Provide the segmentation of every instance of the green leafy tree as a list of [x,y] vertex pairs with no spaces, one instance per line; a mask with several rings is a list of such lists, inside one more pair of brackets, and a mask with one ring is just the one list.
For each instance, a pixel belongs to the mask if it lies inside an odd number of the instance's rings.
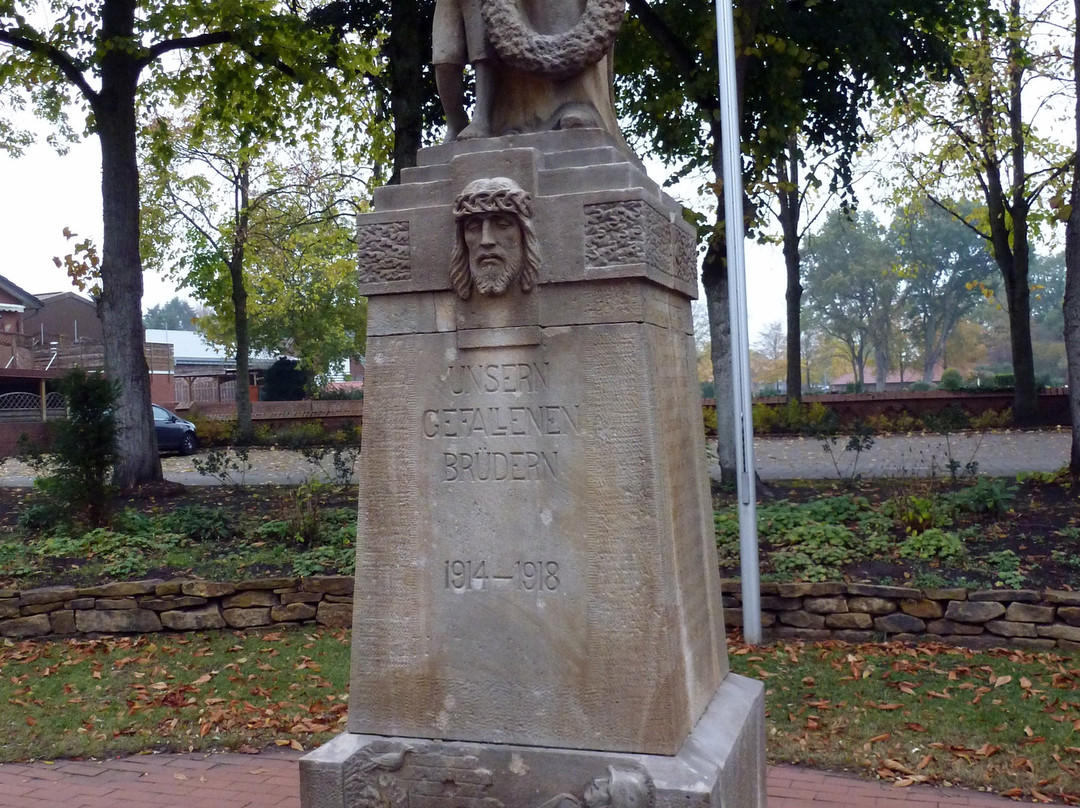
[[908,331],[918,343],[922,360],[922,382],[933,383],[934,370],[944,359],[946,345],[957,325],[984,300],[975,287],[982,287],[993,276],[994,266],[985,242],[981,237],[940,207],[931,204],[899,209],[889,231],[896,257],[896,270],[903,283],[901,303],[908,322]]
[[883,390],[890,363],[890,352],[893,329],[892,315],[898,296],[899,279],[892,271],[892,258],[881,227],[870,213],[853,214],[839,208],[828,216],[821,228],[807,239],[803,265],[808,318],[814,326],[843,344],[857,385],[861,390],[865,385],[865,369],[871,357],[875,359],[878,389]]
[[[949,64],[953,32],[970,18],[970,0],[836,0],[827,3],[742,0],[736,6],[736,79],[740,110],[746,187],[752,189],[799,132],[804,147],[824,153],[837,151],[837,181],[841,187],[850,179],[850,159],[863,139],[862,114],[876,94],[894,92],[923,76],[926,70],[943,71]],[[697,172],[707,175],[709,194],[720,195],[723,187],[715,21],[712,4],[679,0],[628,0],[632,17],[625,26],[616,55],[620,87],[620,111],[633,141],[647,144],[685,176]],[[735,468],[731,398],[730,331],[722,203],[717,205],[714,223],[705,229],[708,245],[701,272],[710,314],[712,357],[718,393],[729,402],[718,407],[721,452],[720,465],[727,471]],[[755,211],[747,204],[747,217],[753,223]],[[799,295],[796,281],[788,294]]]
[[[235,289],[241,285],[245,298],[245,322],[250,349],[298,356],[305,371],[321,378],[348,357],[363,355],[366,332],[366,302],[358,293],[352,225],[360,203],[356,195],[365,188],[354,176],[331,170],[309,156],[287,165],[271,161],[261,164],[258,173],[250,172],[243,230],[243,266],[238,278],[223,270],[232,259],[210,227],[186,234],[193,247],[182,282],[211,310],[197,321],[209,339],[238,353],[238,319],[235,312]],[[220,227],[226,249],[235,244],[236,232],[227,216]]]
[[382,125],[371,132],[375,154],[393,154],[390,178],[384,176],[380,162],[375,164],[377,182],[397,183],[402,169],[416,164],[416,154],[421,146],[427,144],[442,123],[442,110],[437,97],[434,76],[431,65],[431,37],[435,0],[336,0],[323,8],[321,19],[345,30],[353,31],[366,41],[382,43],[380,69],[365,76],[365,94]]
[[[235,357],[238,380],[247,380],[252,341],[252,308],[256,319],[255,348],[293,351],[288,339],[266,336],[265,316],[269,307],[297,302],[292,289],[275,290],[276,299],[252,298],[248,275],[268,272],[267,255],[297,245],[301,230],[317,230],[326,220],[341,216],[340,227],[350,226],[367,186],[354,175],[329,167],[326,159],[315,156],[320,149],[316,139],[310,137],[308,146],[291,149],[275,148],[258,140],[251,128],[228,123],[204,123],[198,113],[177,125],[163,118],[155,122],[146,159],[143,215],[154,254],[166,254],[181,285],[194,291],[213,311],[199,321],[212,340],[227,347]],[[329,265],[340,275],[341,267],[323,259],[336,249],[335,260],[352,262],[353,248],[347,239],[331,238],[306,269],[312,277],[302,290],[324,289],[325,281],[315,276]],[[236,394],[238,440],[246,444],[254,438],[247,384],[240,382]],[[331,329],[334,321],[328,317],[324,324]],[[301,130],[305,122],[296,120],[295,127]],[[306,293],[299,300],[309,302]]]
[[[907,175],[899,187],[935,202],[979,234],[988,244],[1002,279],[1002,304],[1008,314],[1011,358],[1015,381],[1013,409],[1017,424],[1033,424],[1038,417],[1034,354],[1032,349],[1030,277],[1032,242],[1055,217],[1050,200],[1064,193],[1064,178],[1073,157],[1072,149],[1057,140],[1040,116],[1048,89],[1057,85],[1065,67],[1060,34],[1068,20],[1064,1],[988,0],[985,11],[970,29],[958,52],[954,82],[927,87],[927,92],[911,96],[895,110],[900,127],[893,144],[905,157],[896,163],[905,167]],[[973,186],[980,190],[980,206],[974,217],[953,202],[969,195]]]
[[[139,231],[138,114],[160,104],[189,101],[208,107],[212,115],[227,119],[236,90],[257,90],[258,98],[275,96],[280,77],[299,82],[305,91],[295,104],[314,120],[332,118],[334,104],[349,105],[356,78],[374,69],[368,47],[357,47],[319,6],[303,2],[278,3],[267,0],[237,0],[227,3],[163,2],[159,0],[104,0],[91,4],[74,4],[57,0],[0,1],[0,92],[8,105],[21,103],[29,96],[36,112],[54,125],[59,140],[75,132],[66,115],[73,108],[83,119],[82,129],[97,136],[102,153],[103,240],[101,270],[101,309],[107,373],[121,386],[116,411],[119,433],[119,454],[114,469],[115,482],[123,488],[162,477],[151,416],[149,376],[142,349],[142,269]],[[274,104],[250,103],[245,108],[274,110]],[[11,127],[0,127],[10,146]]]
[[152,306],[143,316],[143,323],[145,328],[154,329],[167,329],[183,331],[194,331],[193,322],[197,314],[189,302],[179,297],[174,297],[165,303]]
[[1031,309],[1033,328],[1033,336],[1034,340],[1063,339],[1064,328],[1063,304],[1066,280],[1066,258],[1064,252],[1050,254],[1035,253],[1031,256],[1029,276],[1031,295]]

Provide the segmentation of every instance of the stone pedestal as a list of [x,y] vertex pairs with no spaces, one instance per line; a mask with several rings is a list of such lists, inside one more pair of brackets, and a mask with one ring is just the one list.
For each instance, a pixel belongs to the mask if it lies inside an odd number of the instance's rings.
[[[361,290],[369,296],[368,347],[348,733],[302,761],[303,808],[353,808],[370,805],[480,806],[667,805],[753,806],[764,805],[763,710],[760,685],[728,674],[689,304],[696,291],[695,240],[678,207],[602,131],[586,130],[463,142],[421,151],[421,165],[405,172],[402,185],[377,191],[374,212],[359,218]],[[531,216],[542,258],[536,287],[461,299],[451,286],[448,269],[456,232],[451,206],[466,184],[506,176],[532,196]]]
[[[733,674],[726,677],[701,720],[676,756],[607,753],[512,745],[457,743],[345,733],[301,759],[301,804],[306,808],[373,808],[377,806],[437,806],[443,808],[572,808],[583,805],[607,805],[619,808],[752,808],[765,805],[764,720],[763,689],[757,682]],[[601,800],[606,787],[609,796],[606,803]]]

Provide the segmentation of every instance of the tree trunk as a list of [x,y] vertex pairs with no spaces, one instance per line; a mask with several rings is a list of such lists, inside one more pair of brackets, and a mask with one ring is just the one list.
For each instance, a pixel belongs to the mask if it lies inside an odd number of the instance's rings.
[[249,367],[250,345],[247,309],[247,295],[244,274],[244,257],[249,228],[250,169],[248,162],[242,162],[239,174],[240,207],[237,218],[232,251],[229,266],[234,314],[236,357],[236,382],[235,399],[237,411],[237,441],[242,445],[250,445],[253,439],[252,411],[249,390]]
[[[710,244],[702,265],[702,282],[705,292],[709,318],[712,363],[716,404],[718,445],[718,461],[723,482],[733,481],[737,470],[735,436],[738,426],[735,422],[734,384],[732,362],[730,311],[725,239],[718,237]],[[722,225],[718,224],[718,232],[722,232]],[[722,220],[723,214],[717,216]]]
[[[716,401],[718,457],[722,480],[734,482],[737,469],[736,430],[740,428],[735,419],[734,371],[732,366],[731,321],[730,313],[724,195],[719,192],[716,224],[702,264],[701,281],[705,292],[710,329],[711,355],[714,379],[714,393]],[[720,121],[716,118],[710,123],[713,170],[719,188],[723,188],[722,129]]]
[[[150,377],[145,357],[141,307],[143,284],[139,240],[139,197],[136,134],[135,99],[138,71],[134,56],[123,49],[112,49],[102,62],[101,90],[93,105],[102,153],[103,243],[101,272],[102,286],[100,309],[103,331],[105,369],[108,376],[119,383],[120,392],[116,408],[118,432],[118,452],[113,481],[123,491],[139,484],[163,479],[151,409]],[[103,40],[133,36],[135,2],[111,0],[103,5]]]
[[[1005,284],[1010,332],[1010,343],[1014,380],[1014,394],[1013,398],[1014,422],[1019,426],[1031,426],[1037,423],[1039,417],[1032,345],[1030,309],[1030,292],[1027,254],[1025,241],[1025,250],[1014,249],[1010,275],[1005,278]],[[1019,245],[1020,222],[1014,219],[1014,238]]]
[[[1031,337],[1030,309],[1028,216],[1029,206],[1025,163],[1026,151],[1026,134],[1021,105],[1024,72],[1027,60],[1020,37],[1014,36],[1009,39],[1009,76],[1010,94],[1009,113],[1012,159],[1011,206],[1011,273],[1005,280],[1009,308],[1010,334],[1014,379],[1014,419],[1018,426],[1033,426],[1038,421],[1038,411]],[[1020,19],[1020,0],[1010,0],[1010,21]],[[995,238],[995,251],[999,245]]]
[[425,70],[431,57],[430,40],[434,6],[432,0],[390,0],[390,34],[387,44],[387,60],[390,73],[391,110],[394,128],[393,173],[388,183],[395,184],[399,183],[402,169],[416,165],[416,156],[422,142],[424,101],[428,98]]
[[801,284],[799,234],[800,207],[797,145],[793,137],[785,155],[778,159],[778,173],[781,187],[778,192],[780,216],[783,238],[783,251],[786,269],[787,385],[788,401],[802,402],[801,375],[801,300],[804,289]]
[[887,350],[875,349],[875,392],[884,392],[886,388],[889,365],[889,356]]
[[[1075,479],[1080,475],[1080,163],[1074,159],[1071,192],[1071,210],[1066,225],[1066,284],[1063,309],[1064,317],[1064,334],[1068,367],[1069,391],[1069,404],[1072,428],[1071,435],[1070,472]],[[1080,28],[1074,27],[1073,79],[1076,95],[1074,118],[1076,133],[1080,138]],[[1076,17],[1080,20],[1080,0],[1073,0]]]

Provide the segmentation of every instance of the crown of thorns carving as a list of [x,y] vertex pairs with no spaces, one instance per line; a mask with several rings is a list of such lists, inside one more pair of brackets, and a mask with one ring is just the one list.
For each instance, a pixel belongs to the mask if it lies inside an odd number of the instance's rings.
[[531,195],[521,188],[495,184],[493,180],[482,184],[478,182],[470,184],[456,200],[453,206],[453,216],[457,220],[473,215],[485,213],[501,213],[514,214],[523,218],[531,218]]

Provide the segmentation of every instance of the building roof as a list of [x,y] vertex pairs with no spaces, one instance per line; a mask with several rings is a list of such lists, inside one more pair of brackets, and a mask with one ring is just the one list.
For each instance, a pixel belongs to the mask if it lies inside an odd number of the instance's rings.
[[72,291],[61,291],[57,292],[38,293],[36,296],[41,302],[46,302],[67,297],[74,299],[89,306],[96,307],[97,305],[93,299]]
[[26,308],[33,309],[40,309],[43,305],[40,299],[27,292],[20,287],[1,275],[0,276],[0,289],[20,302],[20,304]]
[[[178,365],[184,364],[197,365],[214,365],[231,364],[235,361],[228,356],[223,348],[211,344],[202,334],[192,331],[182,331],[167,329],[145,329],[145,342],[171,344],[173,348],[174,362]],[[253,367],[267,367],[275,361],[276,357],[264,352],[251,355],[250,362]]]

